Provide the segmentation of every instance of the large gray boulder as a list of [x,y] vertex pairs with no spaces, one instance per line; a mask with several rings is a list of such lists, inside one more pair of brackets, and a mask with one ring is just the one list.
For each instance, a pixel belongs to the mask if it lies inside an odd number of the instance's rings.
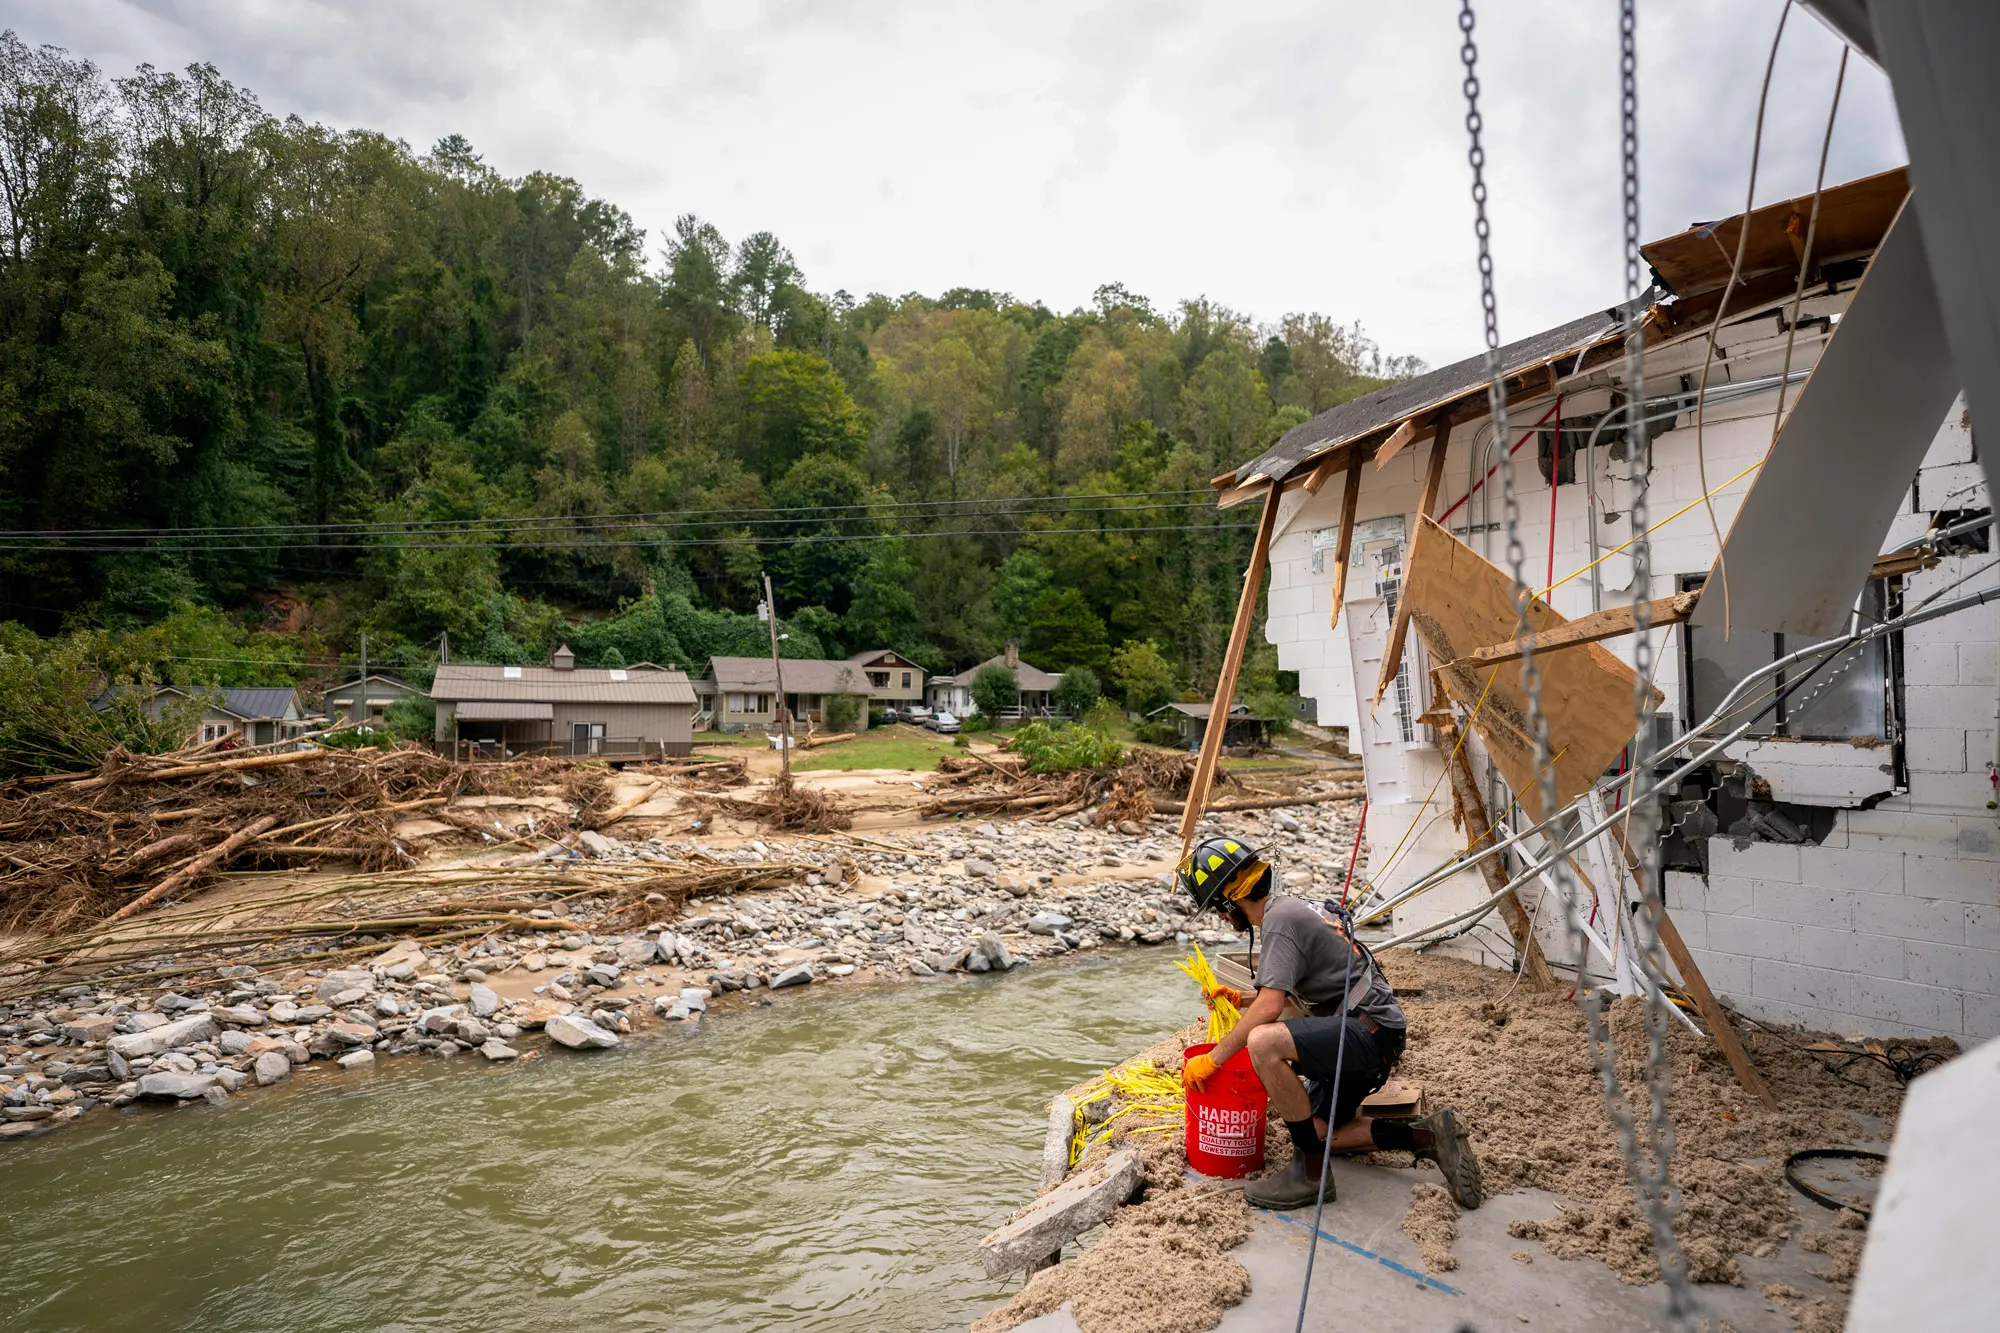
[[553,1040],[572,1049],[617,1047],[621,1038],[586,1017],[574,1014],[563,1014],[549,1018],[543,1028]]
[[259,1086],[269,1086],[290,1077],[293,1063],[283,1050],[272,1049],[264,1052],[255,1058],[252,1071],[255,1080]]
[[470,988],[468,1003],[473,1015],[478,1018],[492,1017],[502,1005],[498,993],[483,984],[473,983]]
[[154,1056],[176,1047],[216,1039],[219,1030],[213,1019],[205,1013],[191,1016],[140,1032],[123,1034],[112,1037],[108,1043],[108,1048],[128,1060]]
[[817,978],[811,965],[802,964],[782,971],[769,981],[769,988],[774,990],[811,983]]
[[170,1072],[147,1073],[139,1079],[138,1095],[143,1098],[162,1100],[191,1100],[203,1097],[209,1089],[219,1086],[219,1081],[214,1074],[189,1074]]

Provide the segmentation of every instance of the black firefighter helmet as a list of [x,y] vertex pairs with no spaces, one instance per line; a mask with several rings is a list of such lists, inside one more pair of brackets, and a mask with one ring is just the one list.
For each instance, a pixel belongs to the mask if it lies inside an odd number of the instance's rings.
[[1196,913],[1213,907],[1224,914],[1234,916],[1234,905],[1252,892],[1270,869],[1254,848],[1237,840],[1215,835],[1199,842],[1177,870],[1177,887],[1194,901]]

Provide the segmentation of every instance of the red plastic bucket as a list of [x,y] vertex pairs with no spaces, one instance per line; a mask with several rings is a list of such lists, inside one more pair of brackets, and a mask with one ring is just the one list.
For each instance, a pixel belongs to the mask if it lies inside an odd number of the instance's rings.
[[[1260,1169],[1264,1163],[1267,1094],[1244,1049],[1220,1066],[1204,1087],[1186,1089],[1185,1144],[1190,1166],[1205,1175],[1224,1178],[1243,1178]],[[1212,1051],[1214,1044],[1205,1042],[1187,1047],[1183,1060]]]

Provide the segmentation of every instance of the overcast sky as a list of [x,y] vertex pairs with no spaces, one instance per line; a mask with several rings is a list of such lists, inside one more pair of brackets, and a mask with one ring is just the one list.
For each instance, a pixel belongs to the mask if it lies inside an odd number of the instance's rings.
[[[1455,4],[1440,0],[1261,0],[1128,4],[842,0],[685,4],[564,0],[0,0],[0,25],[93,59],[110,75],[208,60],[277,113],[390,132],[421,152],[446,133],[463,133],[498,171],[563,173],[634,214],[655,255],[676,214],[697,212],[733,238],[766,228],[790,245],[815,290],[937,293],[951,286],[992,287],[1067,310],[1119,280],[1163,307],[1202,294],[1267,322],[1300,309],[1361,321],[1385,349],[1443,363],[1477,351],[1480,338]],[[1621,297],[1616,6],[1613,0],[1485,0],[1478,30],[1503,338],[1518,339]],[[1653,0],[1640,6],[1643,230],[1649,240],[1742,208],[1759,86],[1781,0]],[[1771,95],[1757,202],[1809,193],[1841,48],[1808,12],[1792,12]],[[1858,57],[1851,61],[1827,178],[1833,184],[1905,161],[1885,79]]]

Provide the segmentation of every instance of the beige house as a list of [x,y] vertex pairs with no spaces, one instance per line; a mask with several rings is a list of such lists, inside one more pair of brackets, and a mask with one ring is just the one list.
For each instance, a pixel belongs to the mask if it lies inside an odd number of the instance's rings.
[[[777,673],[769,657],[712,657],[708,677],[695,683],[707,725],[715,730],[731,732],[775,727],[777,720]],[[823,725],[826,700],[845,694],[861,701],[856,728],[866,728],[868,706],[872,701],[870,680],[863,665],[845,660],[813,659],[784,659],[782,666],[785,697],[796,724]]]
[[919,666],[890,649],[872,649],[850,655],[846,660],[860,669],[867,679],[869,698],[875,703],[887,706],[904,706],[922,702],[925,690],[925,673]]
[[422,691],[395,677],[372,673],[363,679],[353,680],[327,690],[323,698],[321,708],[325,716],[332,722],[379,722],[383,720],[389,707],[402,699],[422,696]]
[[685,674],[647,664],[634,668],[578,669],[566,644],[555,652],[548,667],[451,664],[439,666],[430,694],[436,708],[436,740],[464,756],[546,753],[632,759],[687,754],[691,748],[696,695]]

